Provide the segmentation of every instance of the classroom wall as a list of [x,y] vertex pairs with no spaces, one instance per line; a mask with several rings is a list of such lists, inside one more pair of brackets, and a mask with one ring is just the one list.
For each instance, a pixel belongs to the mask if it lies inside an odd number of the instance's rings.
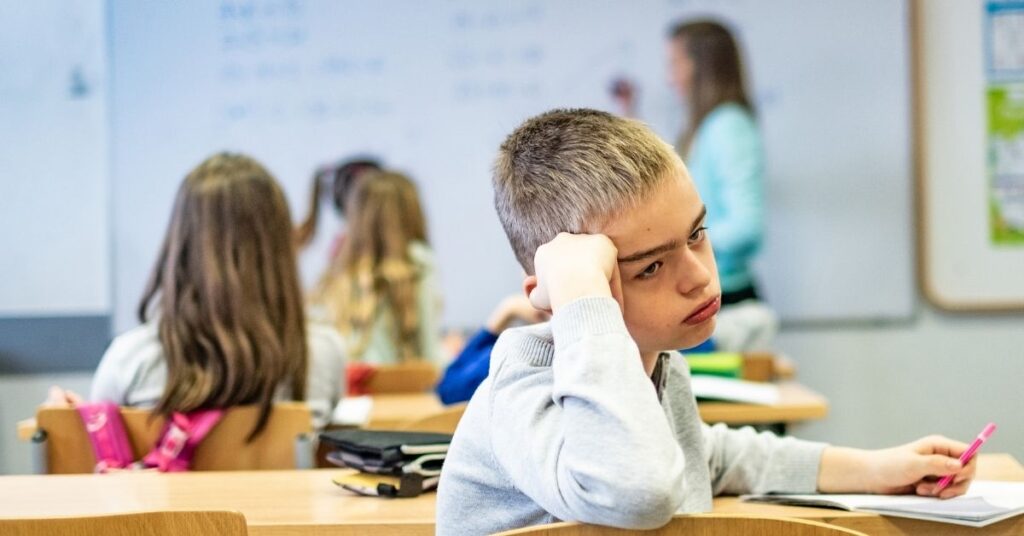
[[986,452],[1008,452],[1024,461],[1024,392],[1019,384],[1024,374],[1024,314],[1004,315],[953,315],[940,312],[923,302],[914,321],[902,325],[783,330],[778,346],[798,363],[798,380],[829,397],[830,415],[825,421],[792,427],[793,435],[851,446],[874,448],[899,444],[927,434],[937,433],[968,441],[978,434],[986,422],[995,422],[1000,428],[985,447]]

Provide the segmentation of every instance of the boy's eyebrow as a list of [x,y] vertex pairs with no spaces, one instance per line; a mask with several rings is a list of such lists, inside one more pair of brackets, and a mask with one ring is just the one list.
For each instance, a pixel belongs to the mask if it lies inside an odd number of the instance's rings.
[[[617,259],[617,263],[631,263],[636,262],[676,249],[679,245],[679,240],[674,239],[663,244]],[[702,206],[702,209],[691,225],[690,234],[694,232],[706,216],[706,206]]]

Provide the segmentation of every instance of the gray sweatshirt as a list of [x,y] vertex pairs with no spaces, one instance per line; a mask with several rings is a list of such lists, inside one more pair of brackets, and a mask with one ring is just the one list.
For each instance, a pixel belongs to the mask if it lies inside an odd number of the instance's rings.
[[437,531],[439,535],[475,535],[564,520],[637,529],[660,527],[676,512],[709,512],[713,494],[780,492],[806,493],[815,491],[823,445],[745,429],[733,430],[721,425],[710,427],[701,422],[691,389],[686,361],[676,352],[661,354],[651,378],[645,374],[637,347],[627,331],[618,304],[610,298],[581,298],[561,308],[550,322],[503,332],[492,352],[489,376],[475,393],[459,425],[447,457],[438,490]]

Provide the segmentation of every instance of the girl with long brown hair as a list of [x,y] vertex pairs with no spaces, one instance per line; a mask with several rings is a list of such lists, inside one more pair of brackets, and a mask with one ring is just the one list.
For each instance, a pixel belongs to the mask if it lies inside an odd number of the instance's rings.
[[137,312],[142,325],[116,338],[104,355],[93,380],[91,398],[131,406],[152,406],[159,415],[252,404],[260,407],[260,416],[249,437],[262,431],[274,400],[304,400],[310,405],[317,427],[325,426],[334,403],[341,397],[344,371],[343,343],[331,327],[307,325],[297,272],[295,246],[289,209],[279,184],[257,161],[243,155],[223,153],[208,158],[186,176],[178,191],[165,239]]
[[356,183],[346,203],[347,233],[339,251],[313,294],[313,303],[325,308],[346,341],[347,354],[352,360],[375,364],[390,364],[421,360],[439,363],[441,359],[439,326],[440,300],[432,252],[428,244],[425,221],[415,186],[405,175],[389,171],[368,172]]

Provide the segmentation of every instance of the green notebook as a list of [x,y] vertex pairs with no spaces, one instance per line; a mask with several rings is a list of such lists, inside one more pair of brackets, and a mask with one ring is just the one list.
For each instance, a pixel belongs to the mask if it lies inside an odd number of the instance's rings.
[[743,360],[742,355],[738,353],[720,352],[713,352],[711,353],[684,353],[684,356],[687,360],[692,374],[701,374],[712,375],[731,378],[742,378]]

